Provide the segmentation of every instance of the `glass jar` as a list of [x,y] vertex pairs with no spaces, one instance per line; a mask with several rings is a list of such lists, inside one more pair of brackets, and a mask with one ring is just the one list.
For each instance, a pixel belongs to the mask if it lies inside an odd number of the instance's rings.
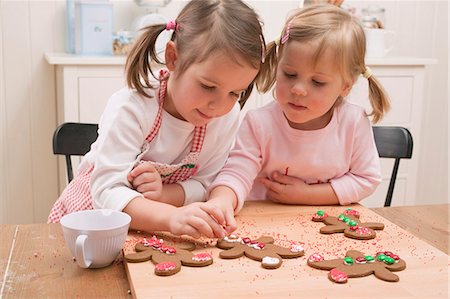
[[130,51],[134,41],[134,37],[132,33],[129,31],[117,31],[113,36],[113,54],[116,55],[127,55]]
[[364,28],[375,29],[379,28],[377,21],[377,18],[373,16],[363,16],[361,21]]
[[[373,18],[375,18],[376,26],[370,28],[377,28],[384,29],[386,26],[385,13],[385,9],[381,7],[377,6],[368,6],[370,7],[363,8],[362,11],[362,18],[363,24],[365,19],[367,16],[367,22]],[[371,17],[370,19],[368,18]]]

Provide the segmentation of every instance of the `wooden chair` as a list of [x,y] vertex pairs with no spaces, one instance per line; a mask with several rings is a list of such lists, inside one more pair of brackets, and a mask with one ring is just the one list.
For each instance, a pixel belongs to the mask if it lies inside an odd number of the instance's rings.
[[392,197],[397,176],[399,165],[401,159],[409,159],[412,157],[413,145],[413,139],[411,134],[408,129],[402,127],[386,126],[375,126],[373,130],[375,141],[380,158],[391,158],[395,159],[394,165],[391,176],[388,190],[384,205],[386,207],[391,206]]
[[73,178],[73,172],[71,158],[72,155],[81,156],[86,154],[90,149],[91,144],[99,137],[97,132],[98,128],[98,124],[76,123],[63,123],[55,129],[53,136],[53,154],[65,155],[67,175],[69,183]]

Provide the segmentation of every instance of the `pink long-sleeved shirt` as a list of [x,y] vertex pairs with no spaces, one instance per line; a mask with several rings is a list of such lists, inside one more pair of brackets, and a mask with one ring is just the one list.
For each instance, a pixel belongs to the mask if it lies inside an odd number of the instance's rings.
[[376,188],[381,181],[380,163],[370,122],[362,107],[346,101],[335,108],[331,121],[327,126],[319,130],[307,131],[294,129],[290,127],[278,103],[274,101],[264,107],[248,112],[241,125],[234,149],[230,153],[227,162],[209,189],[222,185],[232,188],[236,194],[238,199],[237,212],[241,209],[245,199],[265,199],[266,190],[264,186],[254,178],[261,177],[271,177],[274,171],[285,172],[286,167],[289,167],[289,175],[297,177],[309,184],[329,182],[334,190],[341,205],[357,202],[373,193]]

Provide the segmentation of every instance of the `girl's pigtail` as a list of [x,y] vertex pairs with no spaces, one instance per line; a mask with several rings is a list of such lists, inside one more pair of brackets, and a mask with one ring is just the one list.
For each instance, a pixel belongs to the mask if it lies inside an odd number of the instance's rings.
[[373,123],[378,123],[389,110],[390,108],[389,98],[385,90],[377,79],[372,75],[367,78],[369,87],[369,97],[371,105],[373,110],[369,116],[373,116]]
[[254,87],[254,82],[252,82],[247,88],[245,91],[240,94],[239,102],[241,110],[243,108],[248,98],[249,98]]
[[144,28],[140,36],[136,41],[129,54],[126,61],[125,67],[127,86],[130,88],[135,88],[139,94],[147,97],[151,97],[145,92],[145,88],[157,88],[151,84],[149,76],[149,71],[155,79],[159,79],[154,74],[151,67],[152,62],[159,64],[164,64],[159,58],[156,52],[155,47],[156,41],[161,32],[166,29],[166,24],[161,24],[159,25],[153,25]]
[[261,68],[259,73],[256,79],[256,84],[258,91],[264,93],[270,90],[274,84],[276,79],[277,59],[277,49],[278,45],[277,45],[276,41],[271,41],[266,47],[265,63],[261,64]]

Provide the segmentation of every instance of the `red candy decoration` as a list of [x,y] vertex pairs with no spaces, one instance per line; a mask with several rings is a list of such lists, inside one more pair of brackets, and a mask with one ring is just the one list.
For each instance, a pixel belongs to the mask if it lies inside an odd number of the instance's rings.
[[156,270],[161,271],[170,271],[174,269],[175,269],[176,265],[174,262],[164,262],[160,263],[155,266]]
[[338,283],[343,283],[347,282],[348,278],[346,274],[346,273],[343,272],[338,270],[339,269],[333,268],[329,273],[329,275],[332,281],[334,281]]
[[194,255],[192,258],[192,260],[197,261],[207,261],[212,259],[212,256],[208,253],[201,253]]
[[325,258],[321,255],[317,253],[315,253],[311,255],[308,259],[309,261],[314,262],[323,261],[324,259]]

